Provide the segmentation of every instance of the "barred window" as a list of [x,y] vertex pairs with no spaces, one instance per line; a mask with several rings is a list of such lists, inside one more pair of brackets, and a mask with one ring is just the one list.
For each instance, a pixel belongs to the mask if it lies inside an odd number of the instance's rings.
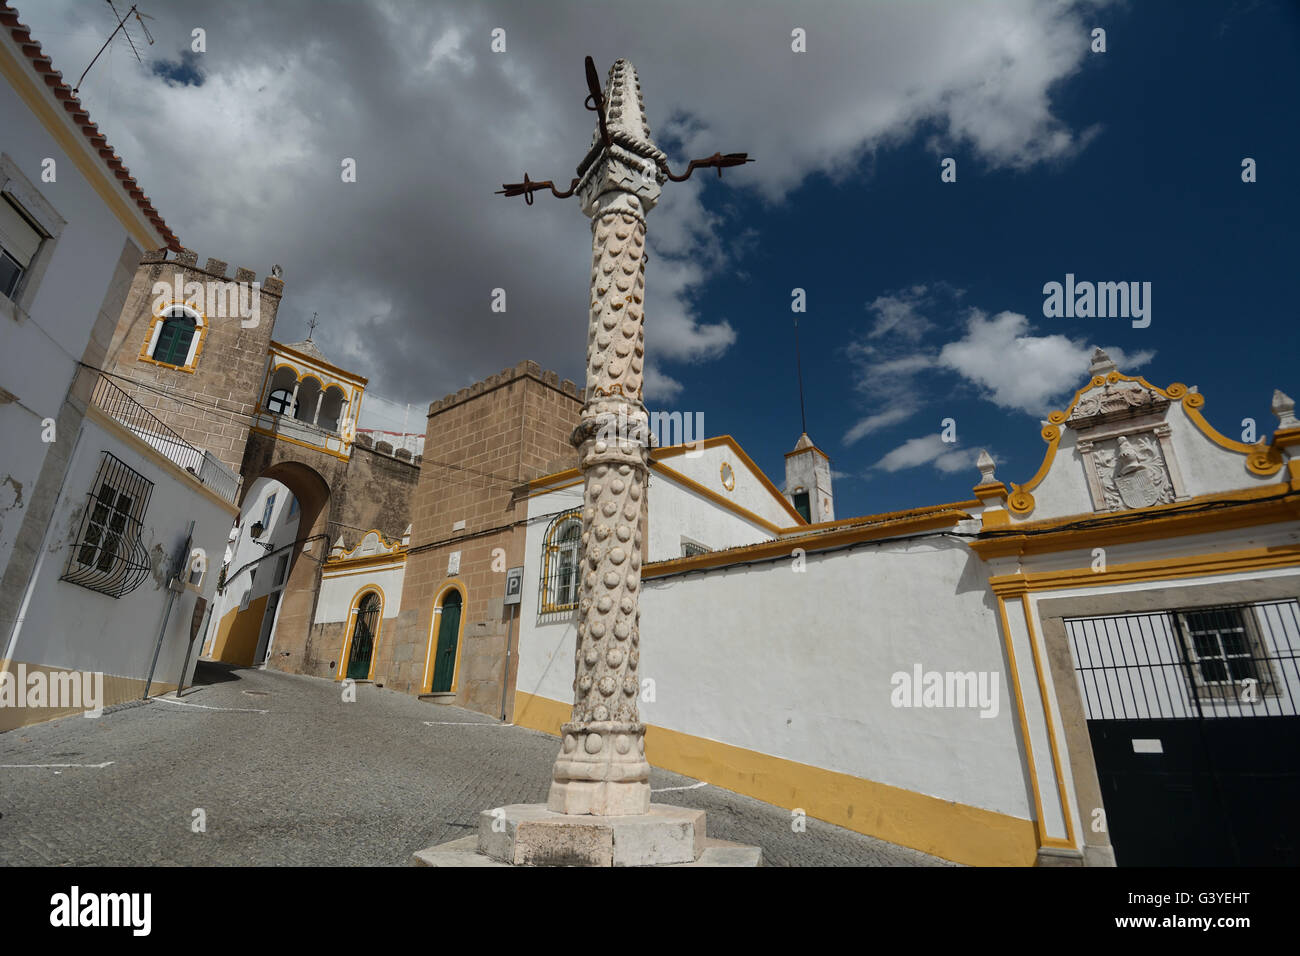
[[579,562],[582,527],[579,508],[555,517],[548,529],[544,541],[544,552],[542,564],[541,601],[541,613],[566,611],[575,608],[578,601]]
[[1258,633],[1254,616],[1248,607],[1230,606],[1182,612],[1180,618],[1185,660],[1190,667],[1198,697],[1202,699],[1237,696],[1240,687],[1247,683],[1254,683],[1261,694],[1272,695],[1277,693],[1268,659],[1268,654]]
[[690,557],[710,553],[712,549],[698,542],[682,536],[681,541],[682,557]]
[[100,467],[91,489],[76,540],[61,579],[118,598],[136,589],[150,572],[148,555],[140,540],[142,520],[153,487],[152,483],[108,452],[104,452]]

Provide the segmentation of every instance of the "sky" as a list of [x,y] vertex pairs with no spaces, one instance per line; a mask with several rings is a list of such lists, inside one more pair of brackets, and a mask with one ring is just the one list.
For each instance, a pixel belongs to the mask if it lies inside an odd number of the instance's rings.
[[[266,274],[278,262],[287,283],[274,338],[298,342],[318,312],[314,340],[333,361],[370,378],[369,392],[415,409],[527,358],[583,385],[591,233],[577,202],[539,194],[531,207],[493,192],[527,174],[567,185],[591,141],[595,115],[585,110],[584,55],[594,56],[601,77],[619,56],[637,67],[653,135],[675,169],[714,152],[749,152],[755,163],[666,185],[649,221],[646,309],[647,406],[702,417],[707,435],[731,434],[776,483],[802,428],[794,348],[797,322],[808,434],[832,460],[837,518],[969,499],[979,449],[988,449],[1004,482],[1027,482],[1044,456],[1039,423],[1086,382],[1093,347],[1105,348],[1124,373],[1200,387],[1210,423],[1240,440],[1246,418],[1265,439],[1277,423],[1268,406],[1274,388],[1300,396],[1296,357],[1300,126],[1300,5],[1288,0],[793,2],[382,2],[142,0],[153,45],[131,19],[140,63],[120,34],[81,83],[81,100],[186,248]],[[23,19],[71,84],[116,24],[106,0],[13,0]],[[1073,281],[1138,283],[1144,316],[1047,315],[1045,287]],[[343,160],[355,160],[355,182],[343,182]],[[505,290],[505,312],[492,311],[495,289]]]

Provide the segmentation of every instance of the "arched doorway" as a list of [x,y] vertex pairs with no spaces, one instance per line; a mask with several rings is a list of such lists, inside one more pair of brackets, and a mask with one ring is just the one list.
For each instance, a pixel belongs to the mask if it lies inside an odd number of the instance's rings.
[[345,677],[355,680],[367,680],[370,676],[382,607],[379,595],[373,591],[368,591],[357,604],[349,651]]
[[453,686],[462,612],[462,596],[458,590],[451,589],[442,600],[439,626],[434,659],[434,671],[430,693],[446,693],[451,691]]

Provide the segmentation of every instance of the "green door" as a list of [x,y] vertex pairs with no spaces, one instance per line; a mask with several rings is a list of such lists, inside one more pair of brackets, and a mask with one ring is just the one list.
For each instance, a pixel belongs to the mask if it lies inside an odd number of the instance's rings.
[[369,676],[373,646],[373,638],[380,608],[379,597],[372,592],[364,596],[358,609],[346,673],[346,677],[355,680],[366,680]]
[[453,590],[443,601],[440,624],[434,662],[434,673],[431,691],[435,693],[450,692],[454,673],[458,636],[462,607],[462,599],[460,593]]

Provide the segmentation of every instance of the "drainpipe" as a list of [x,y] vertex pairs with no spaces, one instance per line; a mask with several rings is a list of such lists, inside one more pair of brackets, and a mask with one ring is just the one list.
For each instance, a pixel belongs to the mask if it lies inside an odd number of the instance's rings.
[[196,640],[201,641],[201,636],[205,634],[212,612],[212,606],[210,602],[205,609],[202,622],[195,635],[189,642],[178,680],[178,685],[176,696],[180,697],[184,688],[184,682],[190,656]]
[[501,720],[505,722],[507,714],[506,704],[507,700],[509,665],[510,666],[512,639],[515,616],[515,609],[519,605],[511,605],[512,611],[508,625],[505,664],[502,681],[503,685],[501,708]]
[[188,527],[187,534],[186,553],[183,559],[183,564],[168,581],[168,588],[169,594],[164,616],[153,656],[142,699],[148,699],[151,684],[165,636],[165,632],[172,608],[178,591],[185,589],[182,577],[188,569],[189,545],[192,541],[192,534],[196,523],[192,519]]

